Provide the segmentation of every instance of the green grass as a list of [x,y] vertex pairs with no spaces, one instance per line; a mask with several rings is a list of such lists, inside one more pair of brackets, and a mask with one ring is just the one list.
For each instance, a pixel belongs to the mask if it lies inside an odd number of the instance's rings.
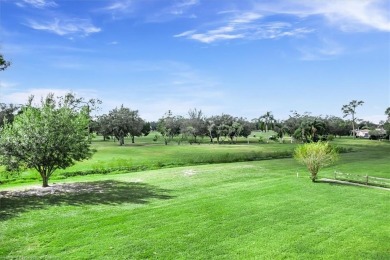
[[291,159],[184,167],[124,174],[80,176],[66,181],[79,182],[80,187],[88,186],[97,187],[95,191],[71,195],[1,199],[0,242],[0,257],[89,259],[94,258],[129,259],[151,258],[162,259],[252,259],[256,258],[269,259],[385,259],[389,257],[390,222],[389,207],[390,191],[311,182],[308,177],[296,177],[295,170],[304,171]]
[[[12,183],[0,185],[0,233],[0,259],[28,258],[37,259],[141,259],[145,258],[162,259],[390,259],[390,191],[377,189],[322,183],[312,183],[306,169],[291,158],[217,164],[206,161],[213,157],[219,159],[227,155],[241,156],[256,153],[268,154],[277,151],[292,151],[296,144],[280,143],[222,145],[154,144],[146,141],[134,145],[128,144],[122,148],[112,142],[95,141],[93,145],[98,151],[91,160],[76,164],[70,171],[88,170],[97,167],[114,167],[126,165],[152,165],[156,162],[164,162],[170,167],[184,163],[190,166],[116,174],[76,176],[63,179],[53,177],[50,183],[69,183],[76,186],[78,193],[37,196],[32,195],[3,197],[5,190],[18,190],[40,185],[39,181],[24,184]],[[390,143],[343,138],[333,141],[335,145],[353,151],[341,154],[341,159],[333,166],[320,170],[319,177],[331,177],[335,170],[348,173],[390,178],[388,163],[390,158]]]

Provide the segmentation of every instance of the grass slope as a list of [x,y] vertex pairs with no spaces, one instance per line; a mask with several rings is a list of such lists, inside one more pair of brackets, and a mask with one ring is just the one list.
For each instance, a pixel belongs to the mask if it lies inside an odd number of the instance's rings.
[[390,255],[390,225],[389,206],[390,192],[381,190],[312,182],[306,177],[297,178],[295,172],[305,170],[290,159],[184,167],[115,175],[96,175],[77,177],[65,181],[97,187],[94,191],[70,195],[1,199],[0,240],[0,258],[46,258],[89,259],[95,258],[124,259],[154,258],[159,259],[295,259],[388,259]]

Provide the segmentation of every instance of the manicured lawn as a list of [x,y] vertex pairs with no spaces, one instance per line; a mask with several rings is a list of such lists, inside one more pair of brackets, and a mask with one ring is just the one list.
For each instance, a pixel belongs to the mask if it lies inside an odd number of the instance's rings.
[[[260,134],[256,133],[256,138],[250,137],[251,141],[249,145],[243,140],[237,144],[209,144],[207,140],[200,145],[196,144],[191,145],[184,141],[179,145],[175,141],[166,146],[162,140],[154,143],[151,136],[137,138],[135,144],[131,144],[130,140],[126,140],[126,146],[118,146],[118,142],[108,141],[102,141],[101,137],[96,138],[92,145],[97,151],[90,160],[84,161],[64,170],[57,170],[50,179],[59,181],[70,175],[88,173],[99,173],[103,170],[108,170],[115,173],[133,171],[156,169],[181,166],[247,161],[290,157],[297,144],[288,142],[281,144],[277,142],[262,143],[254,142]],[[342,159],[333,166],[320,172],[320,177],[332,177],[335,170],[345,173],[378,177],[390,178],[390,171],[388,166],[390,157],[390,141],[377,141],[344,137],[335,139],[331,144],[347,149],[352,149],[352,152],[342,153]],[[39,182],[40,176],[35,171],[27,171],[20,175],[24,178],[23,182]],[[7,183],[0,185],[2,187],[12,185]],[[263,133],[264,137],[268,134]]]
[[[81,190],[87,187],[91,190],[74,194],[52,195],[38,198],[34,196],[1,198],[0,243],[0,258],[14,258],[97,259],[137,259],[144,258],[167,259],[368,259],[388,259],[390,255],[390,219],[389,212],[390,191],[312,182],[304,174],[304,168],[291,159],[261,161],[181,167],[125,174],[80,176],[63,180],[70,183],[78,183]],[[346,158],[349,164],[354,165],[352,158]],[[303,173],[297,178],[296,171]]]

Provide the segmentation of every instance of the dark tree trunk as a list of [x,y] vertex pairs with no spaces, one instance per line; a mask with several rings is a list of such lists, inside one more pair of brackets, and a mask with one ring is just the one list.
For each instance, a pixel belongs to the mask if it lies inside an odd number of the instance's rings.
[[48,179],[49,179],[45,174],[41,174],[42,178],[42,187],[48,187],[49,186],[48,183]]
[[132,139],[132,143],[135,143],[135,136],[132,136],[131,139]]

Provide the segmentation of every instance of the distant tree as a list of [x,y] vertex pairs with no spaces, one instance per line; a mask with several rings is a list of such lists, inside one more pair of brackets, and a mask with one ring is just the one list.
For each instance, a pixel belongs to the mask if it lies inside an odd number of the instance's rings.
[[314,183],[316,181],[319,170],[324,167],[332,164],[339,159],[337,151],[327,142],[318,142],[316,143],[307,143],[299,146],[295,149],[294,154],[294,158],[299,162],[305,165],[311,174],[311,179]]
[[143,125],[143,127],[141,131],[142,135],[145,136],[149,135],[149,134],[151,131],[151,123],[149,122],[145,122]]
[[[286,133],[292,136],[297,135],[297,129],[301,126],[303,119],[310,115],[307,113],[306,113],[303,115],[300,114],[296,111],[291,111],[292,113],[293,114],[288,116],[290,117],[286,120],[282,122],[283,128],[284,128]],[[300,139],[301,134],[300,136],[298,133],[298,135],[296,138]]]
[[0,54],[0,71],[3,71],[8,67],[12,64],[10,62],[5,60],[2,54]]
[[113,135],[112,125],[110,123],[110,119],[109,115],[105,114],[104,115],[98,116],[96,122],[97,126],[96,127],[96,132],[101,135],[103,136],[103,140],[109,139],[109,137]]
[[273,124],[275,121],[274,116],[273,116],[271,111],[267,111],[264,115],[260,116],[259,120],[264,123],[266,133],[267,132],[273,129]]
[[241,136],[247,139],[248,144],[249,143],[249,139],[248,138],[251,134],[252,132],[255,128],[254,124],[248,121],[244,118],[238,118],[237,120],[238,122],[241,126],[240,136]]
[[237,140],[238,136],[242,135],[241,134],[242,128],[243,130],[243,125],[239,122],[238,121],[236,117],[233,122],[229,127],[229,133],[228,135],[231,140],[231,143],[235,143]]
[[90,140],[88,131],[89,119],[88,112],[84,107],[80,110],[75,110],[66,102],[60,104],[55,101],[53,94],[49,94],[41,103],[40,107],[25,106],[22,113],[16,116],[12,124],[6,122],[4,126],[0,131],[0,160],[2,164],[6,166],[7,170],[14,170],[22,166],[36,169],[39,173],[42,179],[42,187],[47,187],[49,178],[56,169],[64,169],[79,161],[89,158],[92,154],[90,147]]
[[179,135],[182,123],[182,118],[179,116],[173,116],[172,111],[170,110],[166,113],[165,113],[163,117],[158,120],[157,125],[157,129],[163,137],[166,146],[173,138],[173,137]]
[[319,140],[319,136],[325,134],[326,132],[326,126],[322,119],[319,117],[310,116],[307,112],[302,116],[300,115],[294,119],[295,122],[300,124],[299,125],[295,125],[295,129],[293,134],[292,135],[295,139],[300,140],[303,142],[316,142]]
[[384,124],[383,126],[386,131],[386,133],[388,136],[390,142],[390,107],[388,107],[385,111],[385,115],[387,115],[387,120]]
[[221,140],[221,136],[226,138],[229,134],[229,130],[232,125],[234,121],[234,119],[231,115],[223,114],[222,115],[212,116],[206,119],[206,128],[211,141],[212,143],[213,138],[216,138],[218,144],[219,144]]
[[283,137],[287,132],[288,134],[288,130],[287,127],[282,123],[284,122],[275,122],[274,126],[274,130],[277,134],[277,137],[281,139],[283,139]]
[[385,115],[387,115],[387,121],[390,121],[390,107],[388,107],[385,111]]
[[133,144],[136,136],[141,136],[144,123],[143,119],[138,116],[138,110],[130,110],[129,108],[125,108],[123,105],[119,108],[116,108],[110,111],[107,117],[103,117],[102,120],[108,120],[108,125],[109,129],[119,142],[119,146],[124,144],[124,138],[130,134]]
[[356,110],[357,107],[363,105],[364,103],[364,101],[362,101],[352,100],[349,104],[343,105],[342,109],[341,109],[345,117],[349,115],[351,115],[352,119],[352,128],[353,136],[356,137],[355,126],[356,121],[357,119],[355,118]]
[[8,123],[12,123],[16,113],[21,112],[21,105],[9,104],[0,103],[0,126],[1,128],[6,120]]
[[324,120],[327,128],[330,134],[341,137],[342,136],[349,135],[349,134],[352,129],[348,122],[347,122],[341,118],[334,116],[327,116]]
[[192,136],[193,137],[195,142],[197,142],[197,137],[199,136],[203,136],[208,135],[208,131],[205,118],[202,111],[195,108],[196,109],[189,110],[188,114],[189,118],[185,120],[182,126],[181,133]]

